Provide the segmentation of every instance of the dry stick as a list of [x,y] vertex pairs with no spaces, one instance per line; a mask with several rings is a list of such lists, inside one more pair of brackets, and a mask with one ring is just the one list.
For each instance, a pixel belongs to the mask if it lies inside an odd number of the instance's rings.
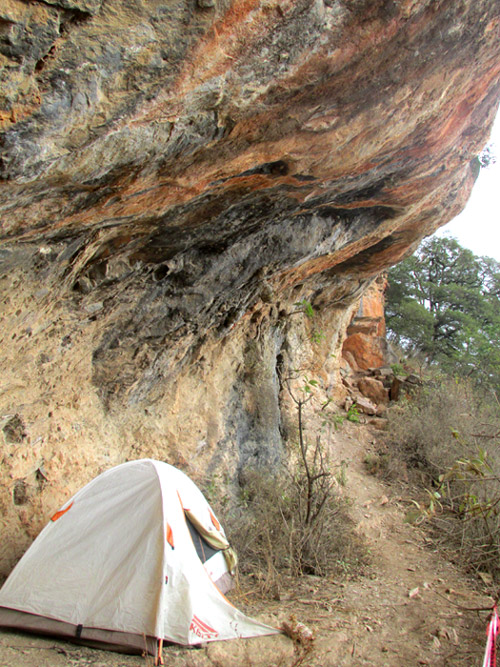
[[307,494],[306,511],[305,524],[308,526],[311,512],[312,500],[313,481],[307,460],[307,447],[304,441],[303,435],[302,414],[302,407],[305,402],[299,400],[297,404],[298,408],[298,417],[299,439],[301,454],[306,474],[307,482]]
[[497,432],[493,434],[477,433],[471,433],[470,435],[473,437],[478,437],[486,439],[493,439],[497,438],[500,434],[500,431],[497,431]]
[[492,611],[494,604],[486,607],[467,607],[456,602],[448,598],[441,594],[436,590],[433,592],[444,600],[458,608],[465,611],[477,611],[475,612],[484,611]]
[[458,477],[448,478],[447,482],[451,481],[470,482],[496,481],[500,481],[500,476],[483,476],[481,477],[473,476],[470,477]]

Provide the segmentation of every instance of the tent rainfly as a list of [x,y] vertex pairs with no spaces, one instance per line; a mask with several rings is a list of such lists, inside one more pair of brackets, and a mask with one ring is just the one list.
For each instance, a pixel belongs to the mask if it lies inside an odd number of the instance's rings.
[[156,655],[156,664],[162,664],[161,653],[163,640],[184,645],[194,645],[210,641],[275,634],[279,631],[244,615],[224,597],[236,561],[222,528],[199,488],[181,471],[163,462],[145,459],[125,463],[104,472],[79,491],[55,514],[16,566],[0,591],[0,627],[15,628],[62,637],[103,648]]

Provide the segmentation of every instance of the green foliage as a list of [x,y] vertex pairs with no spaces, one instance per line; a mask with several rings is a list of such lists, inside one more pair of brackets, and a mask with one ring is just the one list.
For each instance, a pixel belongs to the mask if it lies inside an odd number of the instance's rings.
[[318,344],[323,341],[326,337],[326,334],[322,331],[323,330],[313,329],[310,336],[312,342],[316,344]]
[[399,363],[395,363],[391,365],[391,369],[393,372],[395,376],[402,376],[406,374],[403,365]]
[[309,379],[306,377],[304,377],[304,383],[302,389],[302,391],[306,394],[310,394],[312,393],[314,389],[318,387],[318,381],[313,379]]
[[359,410],[356,405],[356,403],[353,403],[349,408],[347,412],[346,419],[351,422],[354,423],[361,423],[361,416]]
[[[315,316],[315,312],[314,308],[310,302],[305,298],[300,301],[293,304],[301,309],[299,312],[303,312],[308,320],[314,321]],[[310,336],[312,343],[318,344],[326,338],[326,334],[321,330],[313,326]]]
[[471,251],[464,248],[454,239],[433,237],[424,241],[415,255],[403,261],[389,272],[389,285],[386,297],[386,319],[389,338],[398,344],[409,354],[421,352],[430,365],[439,364],[444,370],[465,377],[472,377],[477,383],[500,389],[500,264],[493,259],[475,256]]
[[304,313],[309,319],[313,319],[315,314],[312,304],[305,298],[300,301],[295,303],[294,305],[300,307]]
[[340,429],[343,424],[345,420],[345,416],[337,413],[328,413],[325,417],[321,425],[324,426],[327,424],[332,424],[336,432]]

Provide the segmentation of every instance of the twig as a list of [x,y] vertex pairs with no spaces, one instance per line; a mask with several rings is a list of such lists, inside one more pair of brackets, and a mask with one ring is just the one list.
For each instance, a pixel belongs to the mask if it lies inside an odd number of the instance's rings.
[[492,611],[494,604],[484,607],[468,607],[460,604],[446,597],[437,591],[435,589],[434,593],[446,601],[458,608],[465,611]]

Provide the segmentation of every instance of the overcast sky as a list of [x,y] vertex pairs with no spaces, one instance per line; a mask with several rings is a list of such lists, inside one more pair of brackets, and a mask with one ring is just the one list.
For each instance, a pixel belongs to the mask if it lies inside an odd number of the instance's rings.
[[444,234],[454,236],[462,246],[469,248],[477,255],[493,257],[500,262],[500,111],[498,112],[492,132],[490,141],[494,143],[494,150],[497,160],[495,164],[487,168],[482,168],[474,186],[472,194],[464,211],[436,233],[440,236]]

